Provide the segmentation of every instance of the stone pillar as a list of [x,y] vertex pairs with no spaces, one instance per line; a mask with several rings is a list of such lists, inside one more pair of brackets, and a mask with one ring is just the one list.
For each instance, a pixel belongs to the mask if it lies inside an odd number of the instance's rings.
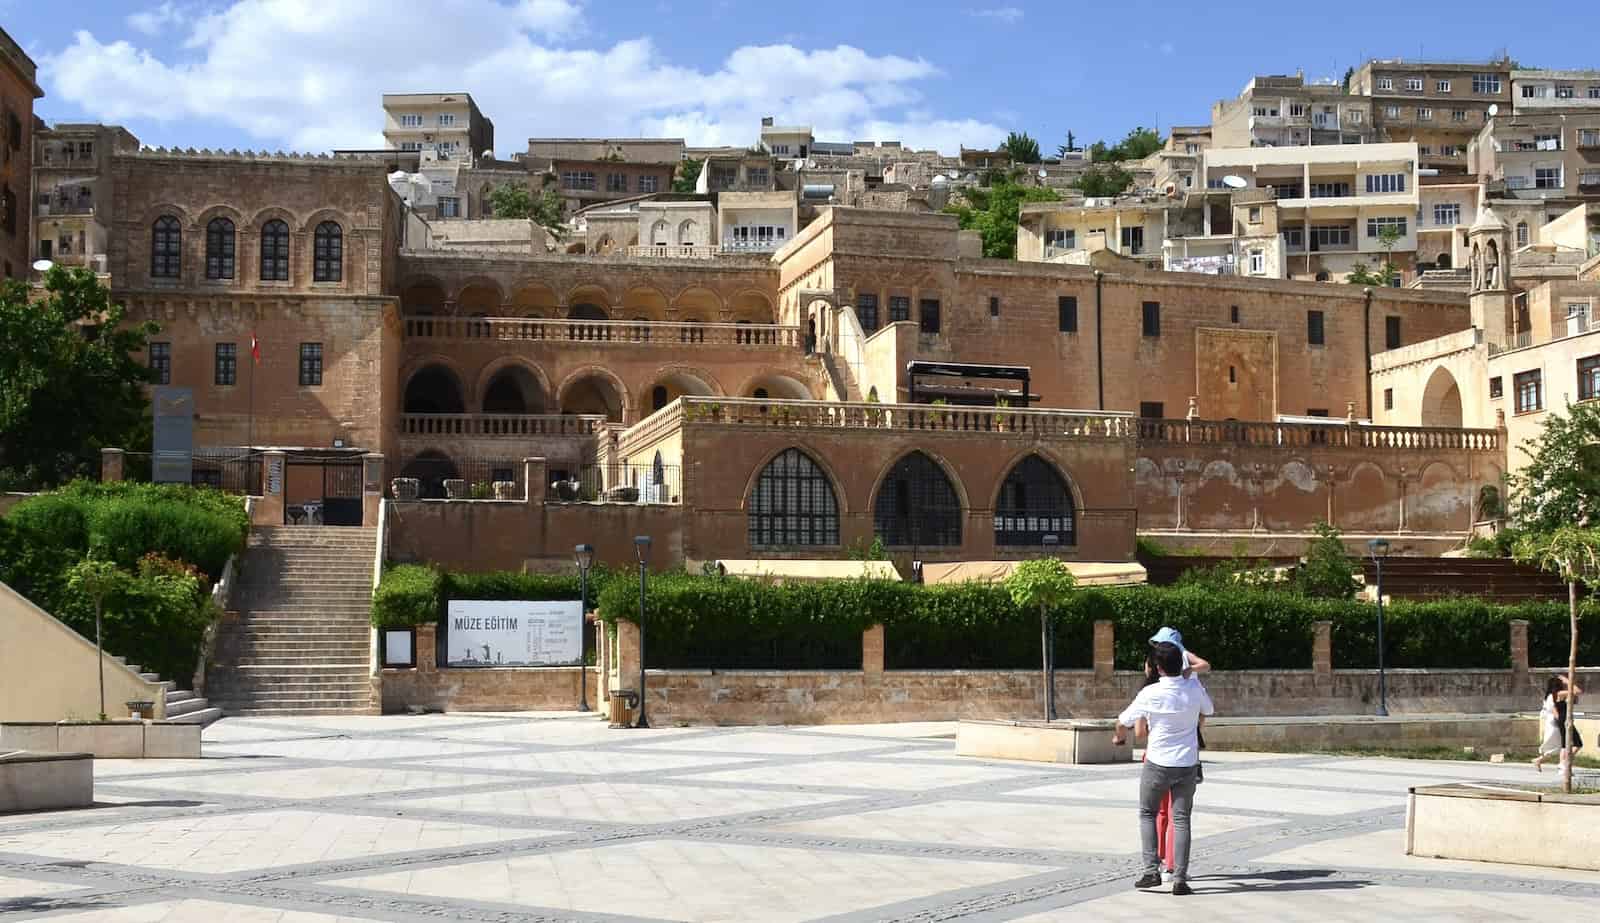
[[125,451],[119,448],[101,448],[101,467],[100,480],[104,483],[120,482],[124,479],[125,457]]
[[1511,668],[1514,673],[1523,674],[1528,673],[1530,668],[1528,646],[1528,620],[1509,620]]
[[876,624],[865,630],[862,637],[862,671],[869,676],[880,676],[884,671],[885,637],[885,627],[881,624]]
[[436,673],[438,668],[436,632],[437,625],[418,625],[415,630],[415,648],[414,653],[416,664],[416,668],[419,673]]
[[641,652],[638,626],[635,622],[619,619],[612,623],[617,636],[616,679],[613,689],[638,691]]
[[378,525],[380,509],[383,499],[384,456],[380,453],[365,453],[363,457],[363,517],[362,522],[364,526],[372,527]]
[[545,503],[548,490],[547,461],[544,457],[528,457],[524,459],[525,475],[525,494],[527,502],[541,505]]
[[1114,623],[1109,620],[1096,620],[1093,624],[1093,668],[1096,681],[1110,680],[1114,672]]
[[282,525],[284,521],[284,495],[286,468],[286,453],[278,450],[270,450],[263,453],[261,499],[254,507],[252,518],[254,524],[270,526]]
[[596,653],[594,675],[595,690],[592,700],[598,708],[609,699],[611,663],[610,662],[609,623],[598,619],[594,622]]
[[1328,676],[1332,671],[1331,635],[1332,627],[1332,621],[1315,621],[1313,625],[1314,631],[1313,654],[1313,672],[1319,676]]

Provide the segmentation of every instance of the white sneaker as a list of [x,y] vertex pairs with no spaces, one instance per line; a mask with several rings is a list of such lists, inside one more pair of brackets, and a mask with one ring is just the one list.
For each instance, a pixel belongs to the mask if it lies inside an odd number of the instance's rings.
[[1164,868],[1161,873],[1163,882],[1169,884],[1173,881],[1174,877],[1173,871]]

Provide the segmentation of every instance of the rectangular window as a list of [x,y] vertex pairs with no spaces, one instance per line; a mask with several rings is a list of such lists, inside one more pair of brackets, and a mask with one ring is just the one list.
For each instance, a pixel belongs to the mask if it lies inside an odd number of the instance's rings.
[[1451,81],[1447,80],[1438,80],[1436,83],[1436,93],[1451,93]]
[[1157,337],[1161,336],[1160,323],[1160,302],[1147,301],[1142,304],[1142,334],[1146,337]]
[[1058,332],[1076,333],[1078,329],[1078,304],[1075,296],[1058,296]]
[[1498,399],[1503,397],[1503,385],[1501,376],[1494,376],[1489,379],[1489,394],[1492,399]]
[[1542,189],[1561,189],[1563,185],[1562,178],[1563,169],[1559,166],[1548,168],[1535,168],[1535,187]]
[[1432,155],[1433,151],[1432,147],[1429,145],[1419,145],[1418,151],[1420,155],[1425,157]]
[[658,192],[658,177],[652,175],[638,176],[638,192],[652,194]]
[[1075,249],[1075,229],[1051,229],[1047,235],[1047,245],[1053,248],[1066,250]]
[[220,386],[231,386],[236,384],[237,360],[237,345],[233,343],[217,343],[215,347],[214,370],[214,384]]
[[1453,109],[1451,113],[1451,118],[1453,122],[1462,123],[1466,122],[1467,118],[1467,110],[1463,109]]
[[879,327],[878,306],[878,299],[876,294],[866,293],[860,293],[857,297],[856,308],[857,318],[864,332],[873,332]]
[[1312,182],[1309,188],[1311,198],[1349,197],[1352,193],[1351,184],[1347,182]]
[[1472,80],[1472,91],[1476,94],[1499,94],[1502,89],[1501,76],[1494,74],[1474,74]]
[[768,167],[751,167],[747,169],[747,180],[750,185],[755,186],[766,186],[770,178],[770,172]]
[[625,194],[628,190],[628,178],[627,174],[615,173],[608,173],[606,176],[606,191],[615,193],[620,192]]
[[1238,305],[1232,305],[1230,308],[1230,322],[1236,325],[1240,323],[1240,311]]
[[998,317],[1000,314],[1000,299],[992,295],[989,299],[989,313],[991,317]]
[[1402,193],[1406,192],[1406,173],[1389,173],[1387,174],[1370,174],[1366,176],[1366,193],[1371,194]]
[[1385,337],[1386,349],[1393,349],[1400,348],[1402,344],[1401,327],[1401,317],[1392,315],[1385,317]]
[[405,141],[401,143],[400,151],[421,151],[421,143],[414,141]]
[[596,176],[592,171],[563,171],[562,176],[562,184],[564,188],[576,190],[596,190]]
[[1539,369],[1516,373],[1514,377],[1515,401],[1515,412],[1520,414],[1542,410],[1542,374]]
[[1393,410],[1394,404],[1392,388],[1385,388],[1383,392],[1383,405],[1385,410]]
[[1571,99],[1575,98],[1575,87],[1572,85],[1557,85],[1555,92],[1556,98],[1563,99]]
[[1579,400],[1590,400],[1600,397],[1600,355],[1580,358],[1577,362]]
[[1351,228],[1344,226],[1311,226],[1312,250],[1343,248],[1351,247]]
[[1304,229],[1297,227],[1283,230],[1283,236],[1286,248],[1293,250],[1301,250],[1304,246]]
[[439,114],[437,117],[437,124],[440,126],[453,126],[455,123],[455,114]]
[[1360,110],[1350,110],[1348,113],[1348,119],[1351,125],[1361,125],[1364,119],[1364,113]]
[[1590,99],[1600,99],[1600,84],[1592,85],[1587,88],[1586,96]]
[[927,334],[937,334],[941,331],[940,301],[933,299],[922,299],[919,304],[920,326],[920,332]]
[[1422,92],[1424,85],[1423,79],[1419,77],[1405,78],[1405,90],[1409,92]]
[[1527,99],[1533,99],[1546,98],[1550,89],[1547,85],[1539,84],[1526,84],[1521,87],[1521,97]]
[[1600,130],[1594,129],[1579,129],[1578,134],[1578,145],[1583,148],[1600,147]]
[[1121,230],[1121,247],[1126,253],[1137,255],[1143,251],[1144,243],[1144,227],[1126,227]]
[[442,218],[453,218],[460,217],[460,208],[459,197],[442,196],[437,199],[438,216]]
[[1305,114],[1305,107],[1303,103],[1295,102],[1290,104],[1289,109],[1289,115],[1292,117],[1303,117]]
[[1561,133],[1557,131],[1536,131],[1533,136],[1533,148],[1539,150],[1562,150]]
[[419,114],[404,114],[400,116],[400,123],[402,127],[421,127],[424,118]]
[[94,147],[93,142],[86,141],[78,142],[78,156],[82,159],[91,159],[93,156],[93,151]]
[[1249,253],[1249,273],[1253,275],[1260,275],[1265,273],[1265,255],[1263,250],[1251,250]]
[[1460,223],[1461,217],[1461,206],[1456,203],[1441,203],[1434,205],[1433,212],[1434,224],[1441,226],[1452,226]]
[[1400,106],[1389,105],[1384,107],[1384,113],[1386,118],[1393,119],[1398,119],[1400,116]]
[[149,366],[155,374],[155,383],[161,385],[169,385],[171,381],[171,342],[150,342],[149,347]]
[[1307,313],[1307,342],[1311,345],[1325,345],[1325,316],[1323,311],[1310,309]]
[[1380,91],[1393,91],[1393,82],[1392,78],[1386,77],[1381,77],[1376,79],[1376,88]]
[[1161,402],[1140,402],[1139,417],[1149,419],[1164,419],[1164,404]]
[[1367,236],[1370,240],[1379,238],[1385,229],[1393,229],[1402,237],[1406,236],[1408,220],[1403,217],[1376,217],[1367,219]]
[[1247,219],[1250,224],[1259,224],[1261,220],[1261,207],[1249,207],[1248,212]]
[[1426,121],[1433,119],[1433,110],[1428,107],[1419,107],[1417,110],[1417,119]]
[[299,347],[299,386],[303,387],[320,386],[323,382],[323,345],[319,343],[301,343]]
[[708,183],[709,188],[716,190],[730,189],[738,183],[738,167],[712,167]]
[[910,298],[906,296],[891,296],[889,300],[889,319],[891,323],[910,321]]

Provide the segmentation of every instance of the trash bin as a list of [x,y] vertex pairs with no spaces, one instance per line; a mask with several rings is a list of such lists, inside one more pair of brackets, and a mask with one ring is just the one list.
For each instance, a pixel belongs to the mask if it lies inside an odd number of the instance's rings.
[[148,720],[154,718],[154,701],[145,701],[135,700],[126,702],[125,704],[129,711],[129,717],[136,719],[144,719]]
[[638,699],[637,693],[632,690],[624,690],[614,689],[610,691],[609,704],[609,710],[610,728],[625,728],[632,727],[634,723],[634,712]]

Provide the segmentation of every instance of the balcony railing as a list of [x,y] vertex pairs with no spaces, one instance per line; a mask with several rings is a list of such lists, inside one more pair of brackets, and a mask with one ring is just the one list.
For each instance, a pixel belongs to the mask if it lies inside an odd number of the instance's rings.
[[720,254],[720,248],[713,246],[704,246],[662,244],[658,245],[632,245],[627,248],[627,256],[664,259],[670,258],[685,259],[710,259]]
[[1383,427],[1334,422],[1323,424],[1162,419],[1138,419],[1139,444],[1225,445],[1275,447],[1322,446],[1361,449],[1429,450],[1454,449],[1493,451],[1500,449],[1499,430],[1425,427]]
[[796,348],[802,345],[801,329],[796,326],[735,323],[698,323],[556,319],[424,316],[406,316],[403,331],[408,339],[531,341],[554,341],[643,345],[725,345],[774,348]]
[[[685,422],[756,427],[885,430],[1014,434],[1039,437],[1119,439],[1133,437],[1135,418],[1129,413],[1061,410],[1026,410],[991,407],[965,407],[924,404],[798,401],[750,398],[682,397],[676,415]],[[670,413],[657,423],[668,423]]]
[[606,419],[603,415],[537,414],[418,414],[409,413],[401,415],[401,434],[406,435],[517,438],[548,436],[593,436]]

